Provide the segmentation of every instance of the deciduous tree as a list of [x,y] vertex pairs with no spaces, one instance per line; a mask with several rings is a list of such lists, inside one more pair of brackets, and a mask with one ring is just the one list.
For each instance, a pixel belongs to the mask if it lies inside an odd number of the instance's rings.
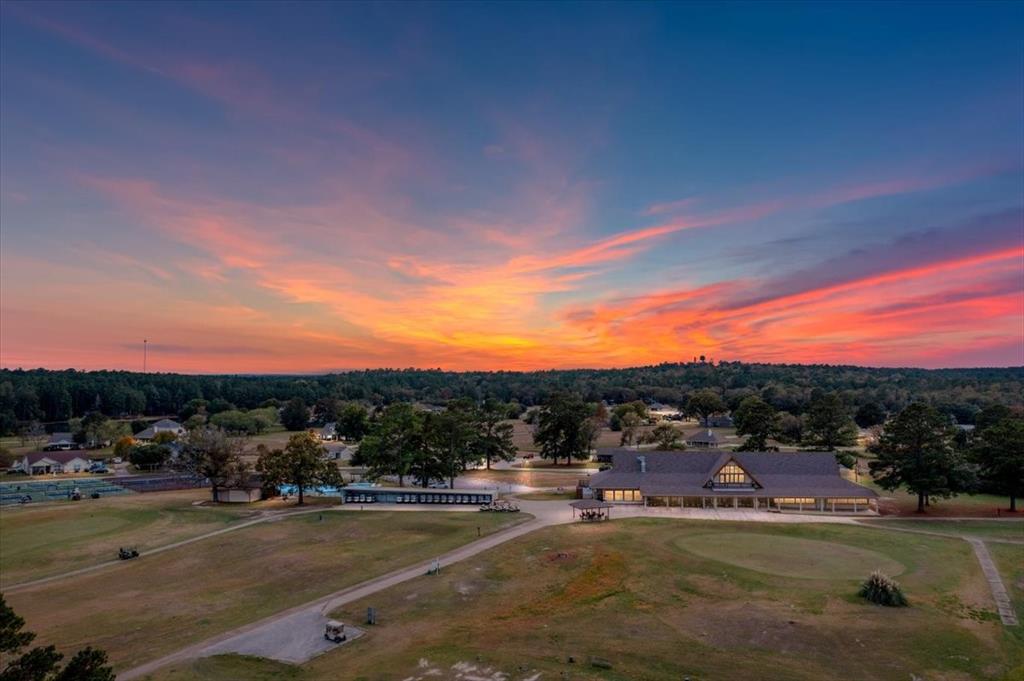
[[307,431],[292,434],[284,449],[262,450],[257,461],[256,469],[266,484],[277,486],[284,485],[294,485],[298,496],[298,505],[304,505],[304,491],[312,487],[341,485],[341,473],[334,463],[326,458],[326,450],[315,435]]
[[281,412],[281,423],[288,431],[298,431],[306,429],[309,424],[309,410],[305,402],[302,398],[297,397],[290,399]]
[[655,426],[648,436],[648,440],[655,443],[658,450],[668,451],[671,450],[685,450],[684,436],[681,430],[675,426],[667,422],[663,422]]
[[183,442],[182,454],[176,465],[195,475],[210,479],[213,491],[213,499],[216,503],[219,499],[219,489],[244,473],[247,467],[241,458],[243,444],[239,439],[229,437],[223,430],[210,426],[206,426],[190,431]]
[[706,389],[697,391],[691,395],[687,403],[687,412],[692,415],[697,416],[705,427],[708,425],[708,418],[713,415],[721,413],[726,410],[726,406],[720,395],[716,391]]
[[767,440],[776,434],[778,426],[778,417],[776,411],[773,407],[758,396],[749,396],[742,400],[733,415],[737,433],[747,438],[740,447],[745,451],[766,451],[768,447]]

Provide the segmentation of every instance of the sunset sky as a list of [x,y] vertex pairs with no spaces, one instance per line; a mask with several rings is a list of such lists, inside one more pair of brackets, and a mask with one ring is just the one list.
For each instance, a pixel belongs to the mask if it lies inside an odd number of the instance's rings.
[[3,367],[142,369],[142,339],[149,339],[149,371],[298,373],[369,367],[512,369],[627,366],[692,359],[935,367],[1024,365],[1024,4],[495,4],[49,4],[4,2],[0,11],[0,358]]

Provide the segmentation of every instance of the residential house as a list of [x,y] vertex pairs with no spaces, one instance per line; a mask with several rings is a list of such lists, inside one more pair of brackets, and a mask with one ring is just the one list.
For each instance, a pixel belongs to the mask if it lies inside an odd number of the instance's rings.
[[338,439],[337,428],[336,422],[328,422],[318,431],[319,438],[323,441],[333,441]]
[[91,463],[85,455],[77,451],[52,451],[44,451],[30,452],[24,455],[22,459],[14,464],[13,468],[32,475],[41,475],[59,473],[73,473],[88,472]]
[[71,432],[56,432],[51,434],[50,438],[44,447],[44,451],[49,451],[70,450],[79,449],[80,445],[76,443]]
[[143,442],[148,442],[154,440],[157,434],[165,432],[171,433],[177,437],[183,436],[187,430],[179,423],[170,419],[161,419],[140,432],[134,435],[134,439]]

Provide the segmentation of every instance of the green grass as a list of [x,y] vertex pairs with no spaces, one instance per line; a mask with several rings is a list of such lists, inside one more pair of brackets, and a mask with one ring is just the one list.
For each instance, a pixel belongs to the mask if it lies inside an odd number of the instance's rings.
[[106,649],[117,669],[123,669],[337,590],[439,554],[476,539],[478,526],[486,534],[530,518],[527,514],[368,512],[325,511],[322,515],[314,513],[248,527],[182,548],[124,563],[112,568],[6,594],[9,605],[27,621],[26,628],[39,634],[38,644],[54,643],[64,652],[90,645]]
[[5,586],[65,572],[114,559],[120,546],[135,546],[142,551],[219,529],[252,516],[255,512],[247,507],[197,507],[192,502],[209,498],[209,490],[184,491],[113,497],[98,500],[86,499],[79,502],[20,507],[5,507],[0,514],[0,584]]
[[[1009,497],[977,493],[977,495],[961,495],[947,499],[931,499],[931,505],[926,507],[924,515],[929,516],[997,517],[997,511],[1005,512],[1009,507]],[[888,491],[881,488],[867,475],[860,475],[858,483],[877,492],[881,496],[889,499],[880,499],[880,504],[884,513],[888,514],[921,517],[917,512],[917,496],[902,490]]]
[[[478,677],[493,678],[498,671],[517,681],[539,673],[541,679],[663,680],[758,679],[809,681],[840,679],[905,681],[912,678],[955,680],[999,679],[1023,663],[1024,653],[1017,640],[1006,634],[994,614],[984,578],[968,544],[959,540],[828,524],[805,525],[690,522],[646,518],[591,525],[558,526],[537,532],[448,568],[440,576],[413,580],[372,597],[381,622],[360,640],[310,661],[286,677],[302,681],[345,679],[455,678],[454,665],[475,666]],[[873,553],[905,568],[899,580],[912,605],[892,610],[869,604],[855,594],[874,557]],[[163,680],[251,678],[281,667],[235,656],[166,668],[153,678]],[[740,546],[777,544],[792,561],[794,574],[821,549],[867,561],[850,570],[821,568],[808,575],[779,574],[780,557],[761,554],[764,562],[737,564],[745,552],[729,543],[732,538]],[[345,621],[360,621],[368,602],[355,602],[332,614]],[[610,661],[612,670],[599,670],[587,664],[592,655]]]
[[890,577],[904,573],[905,566],[875,551],[839,543],[752,533],[737,533],[731,532],[691,535],[680,540],[679,544],[682,548],[695,554],[760,572],[802,579],[861,579],[877,568]]
[[576,498],[575,491],[565,491],[561,492],[555,491],[543,491],[539,492],[533,492],[516,494],[517,498],[525,500],[544,501],[571,500]]
[[898,528],[957,536],[974,536],[992,539],[1000,539],[1024,541],[1024,516],[1019,520],[989,520],[917,519],[898,519],[860,520],[864,524],[881,527]]

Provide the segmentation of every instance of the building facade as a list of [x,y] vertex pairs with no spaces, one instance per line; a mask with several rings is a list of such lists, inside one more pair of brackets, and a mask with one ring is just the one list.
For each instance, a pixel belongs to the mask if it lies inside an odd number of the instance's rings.
[[877,512],[877,493],[842,477],[834,455],[829,452],[729,452],[722,451],[640,452],[633,450],[615,450],[612,454],[612,468],[591,476],[590,485],[595,498],[613,503],[701,508],[742,509],[773,511],[867,513]]

